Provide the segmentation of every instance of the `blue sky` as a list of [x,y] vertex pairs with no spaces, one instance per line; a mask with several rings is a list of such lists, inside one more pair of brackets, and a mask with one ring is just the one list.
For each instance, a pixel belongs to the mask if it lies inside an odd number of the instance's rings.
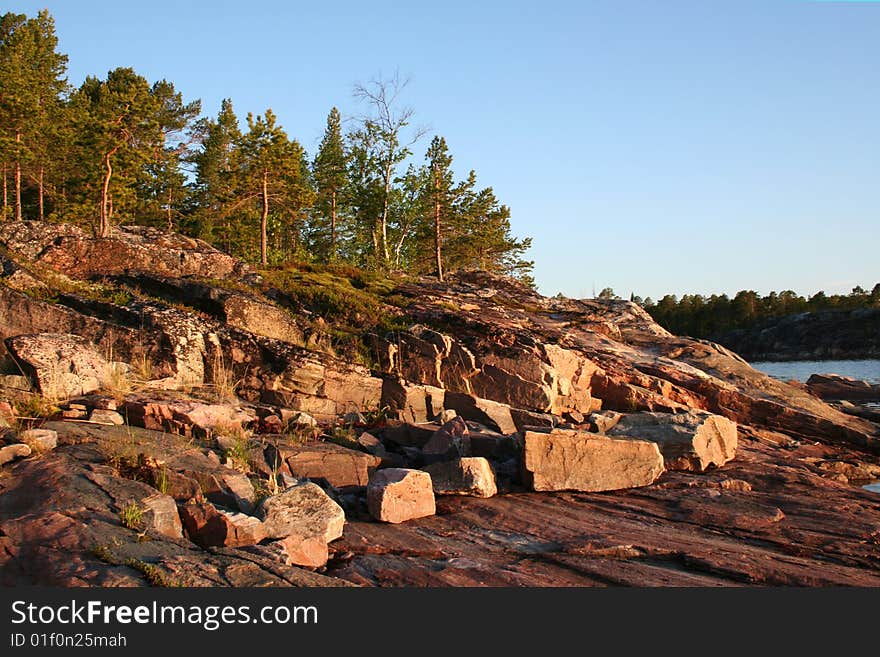
[[[416,110],[416,121],[447,138],[459,177],[471,170],[511,208],[514,232],[533,237],[536,282],[543,293],[588,296],[604,287],[655,298],[667,293],[732,293],[740,289],[848,292],[854,285],[874,286],[880,275],[880,3],[765,0],[522,2],[370,2],[302,3],[265,0],[258,2],[116,2],[92,0],[27,2],[11,0],[4,10],[32,14],[46,6],[55,17],[61,50],[70,56],[69,77],[74,84],[118,66],[131,66],[150,79],[168,78],[189,98],[202,98],[204,113],[215,115],[223,97],[231,97],[240,117],[272,107],[287,130],[314,153],[331,105],[350,116],[359,110],[350,93],[354,82],[398,70],[412,78],[404,100]],[[421,159],[427,139],[415,148]]]

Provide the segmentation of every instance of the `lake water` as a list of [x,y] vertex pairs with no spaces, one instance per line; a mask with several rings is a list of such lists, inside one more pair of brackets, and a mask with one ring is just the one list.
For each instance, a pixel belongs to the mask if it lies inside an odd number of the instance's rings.
[[866,360],[791,361],[787,362],[755,362],[751,364],[754,368],[782,381],[795,380],[805,382],[813,374],[836,374],[860,380],[865,380],[875,384],[880,383],[880,360],[876,359]]

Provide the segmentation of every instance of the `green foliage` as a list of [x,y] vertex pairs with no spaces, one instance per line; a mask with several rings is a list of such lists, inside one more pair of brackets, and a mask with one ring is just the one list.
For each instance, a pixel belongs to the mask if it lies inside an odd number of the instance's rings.
[[748,328],[768,319],[805,312],[848,310],[880,306],[880,282],[869,293],[857,286],[849,295],[827,295],[821,290],[807,299],[790,290],[770,293],[763,297],[752,291],[739,291],[732,300],[725,294],[706,297],[699,295],[684,295],[680,300],[674,295],[666,295],[655,304],[649,297],[641,304],[661,326],[676,334],[702,338],[711,338],[719,336],[731,330]]
[[[522,258],[531,241],[511,236],[510,210],[496,199],[491,188],[477,189],[475,173],[457,182],[451,169],[452,157],[442,136],[435,136],[423,167],[411,162],[413,148],[424,133],[413,126],[414,111],[400,102],[407,83],[396,76],[359,85],[353,90],[367,112],[346,131],[339,111],[332,107],[317,154],[310,160],[300,142],[288,135],[270,108],[261,115],[247,114],[247,129],[243,134],[230,99],[225,99],[216,118],[200,118],[201,101],[186,101],[169,80],[150,81],[131,68],[117,67],[102,77],[90,76],[74,91],[65,81],[67,57],[57,51],[54,21],[46,10],[32,18],[10,12],[0,16],[0,167],[12,193],[0,219],[35,219],[69,222],[92,228],[100,237],[109,235],[112,225],[130,223],[157,226],[202,238],[240,259],[277,267],[291,262],[344,263],[378,272],[400,271],[421,274],[477,268],[516,276],[531,283],[531,263]],[[342,290],[332,285],[324,297],[313,293],[306,301],[323,313],[340,314],[345,305],[369,312],[373,304],[357,298],[349,305],[337,296]],[[115,290],[107,301],[124,305],[128,297]]]
[[134,501],[128,501],[121,509],[119,515],[122,525],[127,528],[135,530],[139,529],[143,520],[143,509]]
[[143,561],[130,558],[124,564],[142,573],[147,581],[151,586],[169,588],[181,586],[177,581],[169,577],[160,569],[154,565]]

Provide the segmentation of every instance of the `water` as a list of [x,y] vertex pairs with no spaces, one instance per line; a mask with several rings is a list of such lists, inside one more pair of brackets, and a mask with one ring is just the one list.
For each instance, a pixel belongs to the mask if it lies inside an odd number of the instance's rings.
[[815,361],[763,362],[750,363],[754,368],[782,381],[795,380],[805,382],[813,374],[836,374],[870,382],[876,384],[880,383],[880,360],[876,359],[869,360],[837,360]]
[[864,489],[869,491],[872,492],[880,494],[880,482],[875,482],[877,483],[874,483],[863,486]]

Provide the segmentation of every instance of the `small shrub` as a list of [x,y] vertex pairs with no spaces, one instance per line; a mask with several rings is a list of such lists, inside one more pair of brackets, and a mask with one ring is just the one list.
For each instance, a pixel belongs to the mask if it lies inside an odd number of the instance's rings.
[[142,573],[147,581],[151,586],[168,588],[181,586],[178,582],[164,573],[157,566],[138,560],[132,558],[127,560],[124,564]]
[[143,510],[135,501],[128,501],[122,508],[119,514],[122,525],[133,530],[139,529],[143,519]]

